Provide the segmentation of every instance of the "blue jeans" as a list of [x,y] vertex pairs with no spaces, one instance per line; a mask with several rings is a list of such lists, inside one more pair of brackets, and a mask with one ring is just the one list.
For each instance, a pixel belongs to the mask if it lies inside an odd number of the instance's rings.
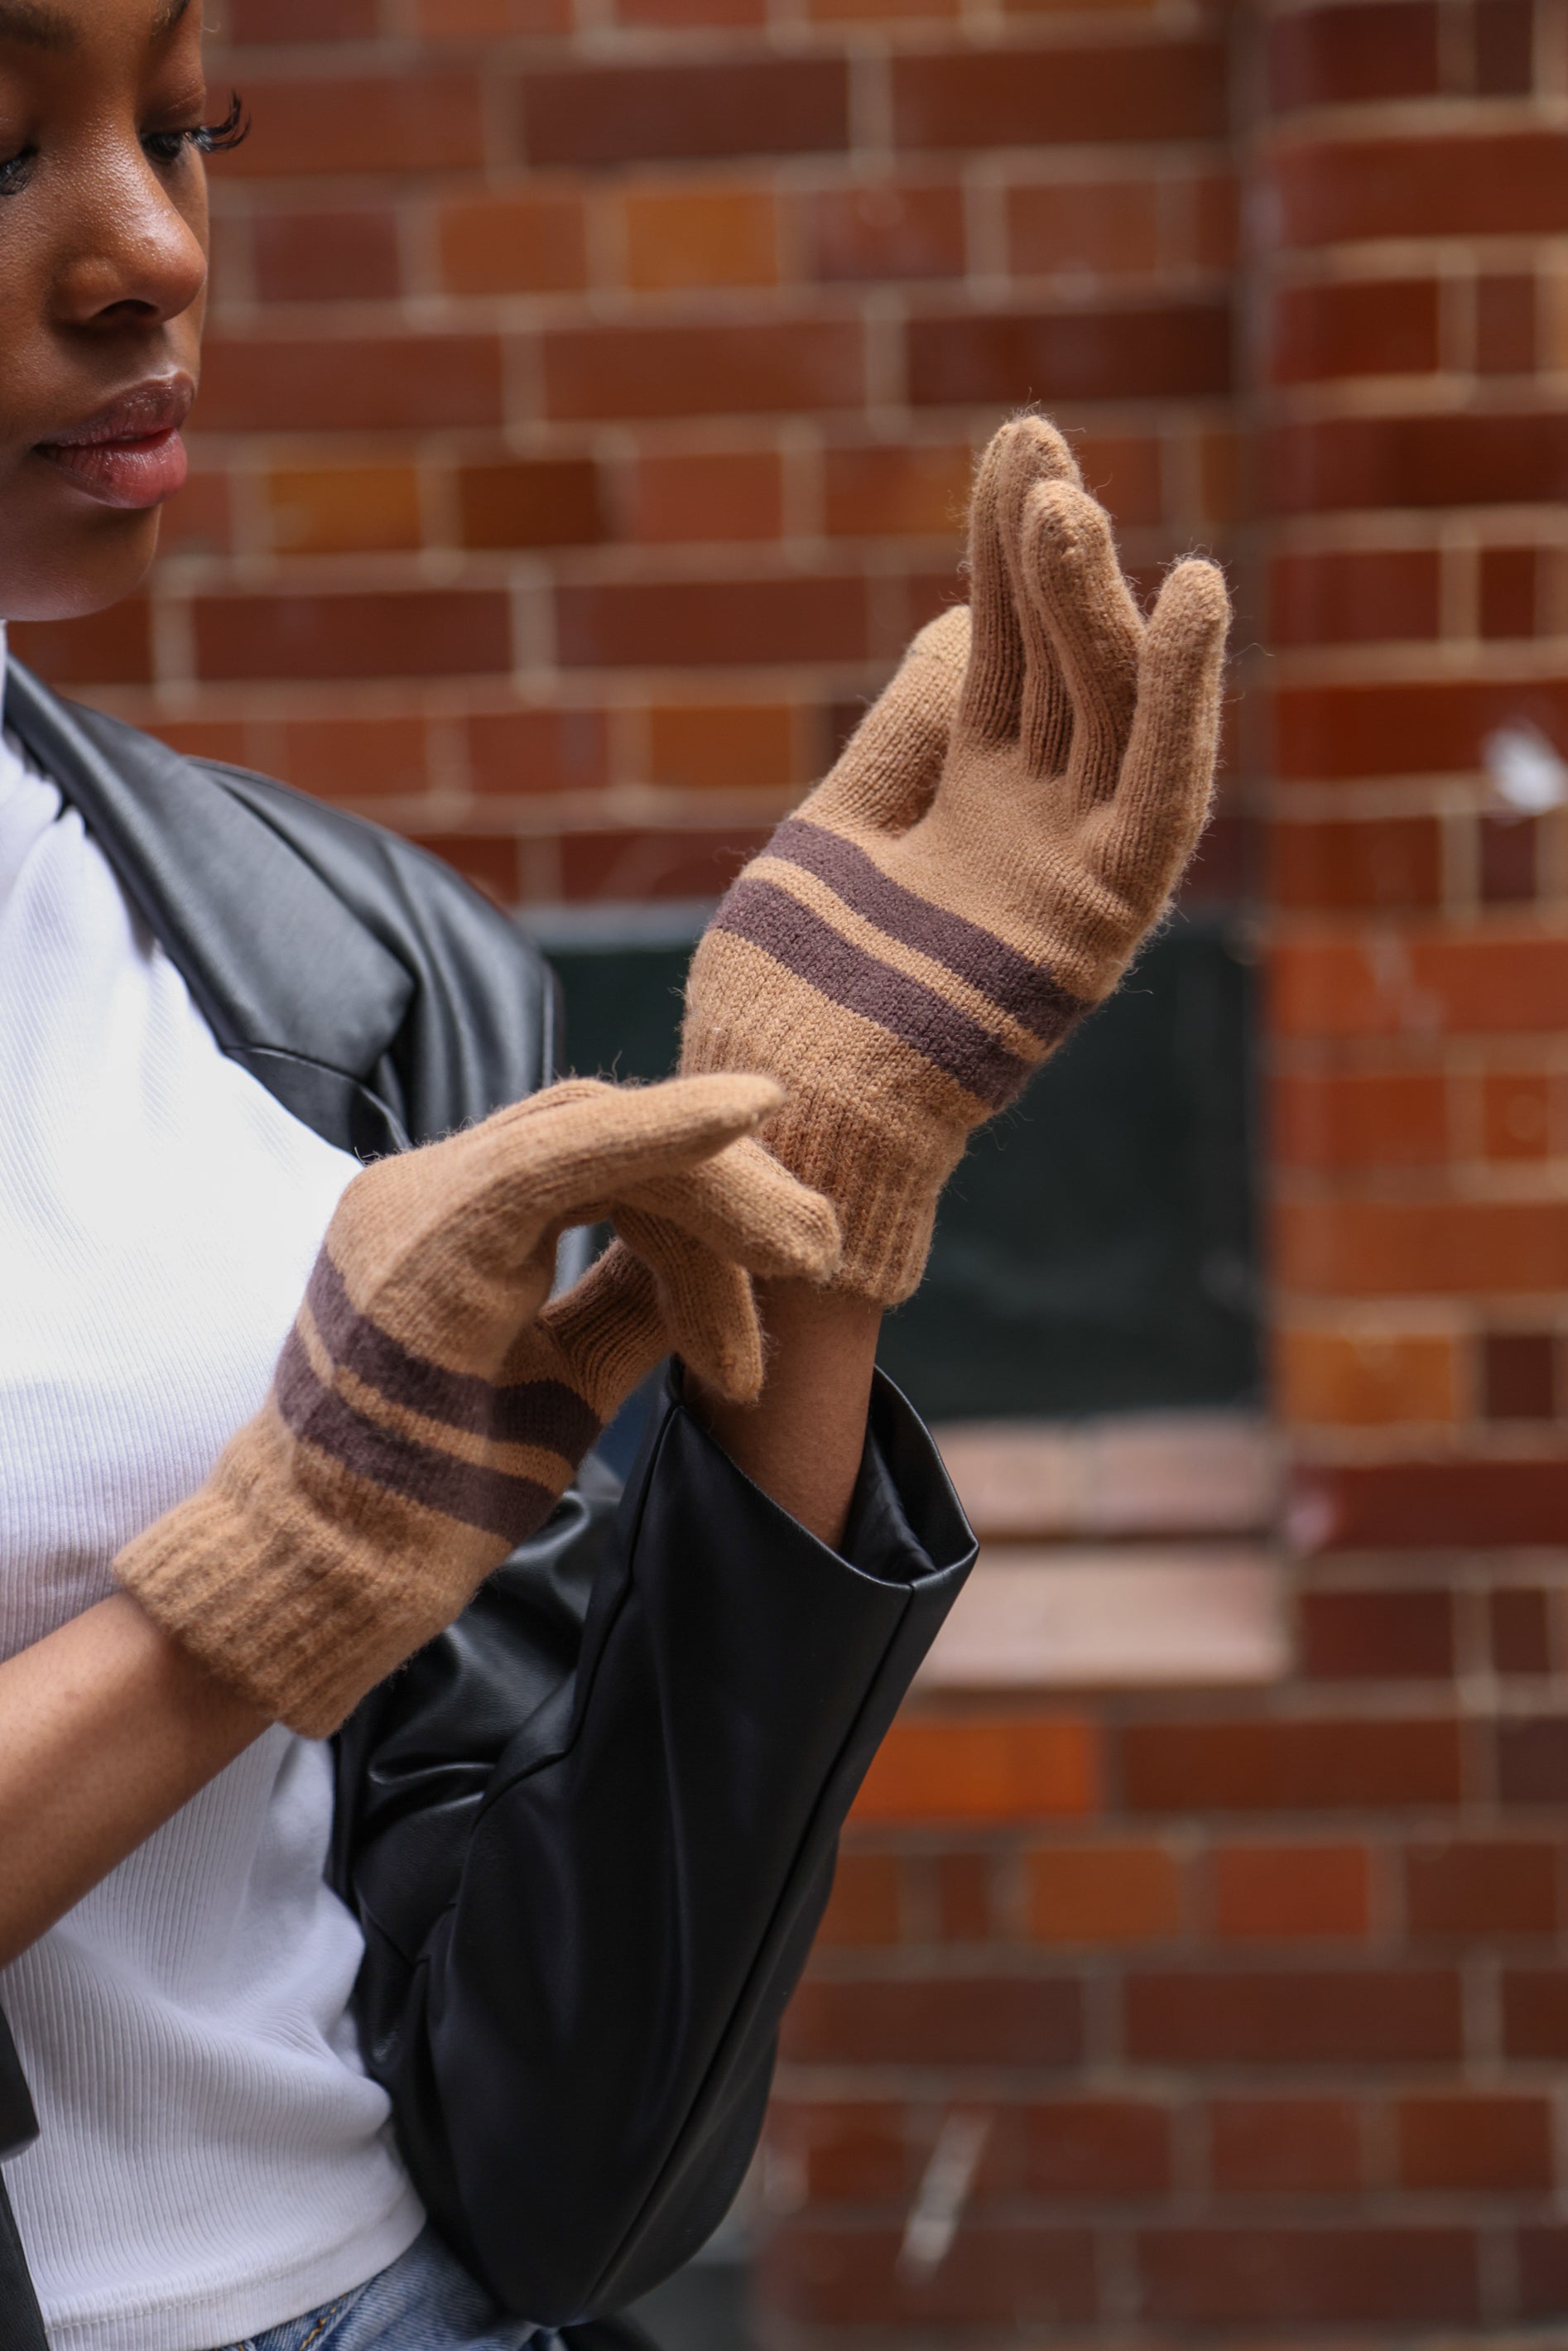
[[315,2311],[268,2330],[226,2351],[517,2351],[531,2341],[537,2351],[554,2351],[559,2338],[503,2313],[484,2289],[455,2260],[433,2231],[427,2230],[399,2260],[363,2284]]

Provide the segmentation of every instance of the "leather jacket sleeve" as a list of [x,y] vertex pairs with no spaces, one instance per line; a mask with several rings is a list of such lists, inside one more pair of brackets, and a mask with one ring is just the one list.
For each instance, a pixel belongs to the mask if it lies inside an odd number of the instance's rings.
[[771,2075],[776,2032],[830,1889],[839,1831],[865,1769],[973,1561],[974,1542],[931,1443],[896,1390],[880,1378],[843,1557],[826,1550],[749,1482],[667,1389],[624,1492],[593,1462],[539,1536],[502,1567],[465,1617],[360,1710],[342,1736],[336,1877],[370,1938],[359,2006],[365,2062],[393,2095],[403,2153],[435,2224],[509,2310],[558,2326],[626,2304],[688,2259],[727,2210],[755,2145]]

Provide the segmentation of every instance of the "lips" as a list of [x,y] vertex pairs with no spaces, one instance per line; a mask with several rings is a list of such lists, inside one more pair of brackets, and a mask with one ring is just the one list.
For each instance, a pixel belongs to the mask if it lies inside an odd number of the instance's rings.
[[180,432],[193,399],[194,387],[190,378],[183,374],[145,382],[128,391],[82,422],[35,445],[35,454],[97,501],[119,508],[139,509],[157,506],[174,494],[185,481],[188,460]]

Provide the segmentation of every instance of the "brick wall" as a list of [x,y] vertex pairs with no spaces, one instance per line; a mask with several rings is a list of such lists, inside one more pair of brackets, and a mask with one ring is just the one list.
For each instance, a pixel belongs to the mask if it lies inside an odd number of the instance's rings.
[[217,169],[217,302],[194,469],[150,596],[89,624],[16,634],[51,675],[191,745],[263,766],[434,841],[506,901],[702,895],[821,765],[915,624],[950,598],[970,454],[1010,406],[1038,397],[1071,430],[1143,577],[1195,541],[1231,558],[1242,592],[1239,750],[1199,889],[1235,894],[1247,775],[1267,786],[1276,1390],[1294,1453],[1289,1675],[1245,1688],[922,1697],[895,1730],[857,1818],[827,1931],[790,2024],[764,2179],[763,2332],[786,2351],[1015,2341],[1264,2351],[1564,2339],[1568,2274],[1556,2066],[1568,2051],[1560,1805],[1568,1790],[1560,1593],[1568,1468],[1558,1415],[1568,1273],[1568,878],[1561,812],[1521,814],[1487,778],[1488,737],[1531,726],[1568,751],[1568,5],[1555,0],[1387,0],[1222,14],[1176,0],[232,0],[215,78],[242,85],[257,120],[252,144]]

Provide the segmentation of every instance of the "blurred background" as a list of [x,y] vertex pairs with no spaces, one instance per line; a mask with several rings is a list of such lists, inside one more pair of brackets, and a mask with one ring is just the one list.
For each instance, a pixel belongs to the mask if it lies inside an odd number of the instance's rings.
[[734,2221],[658,2305],[671,2351],[1229,2347],[1568,2343],[1563,1623],[1568,1459],[1560,1412],[1568,1270],[1568,0],[226,0],[212,63],[255,116],[251,142],[214,167],[215,302],[193,471],[149,595],[86,624],[14,630],[16,650],[67,691],[412,833],[519,913],[563,975],[576,1065],[653,1075],[668,1065],[688,946],[723,882],[826,763],[917,624],[965,593],[956,559],[973,455],[1009,410],[1037,401],[1070,431],[1143,588],[1192,545],[1227,562],[1240,604],[1222,807],[1174,924],[955,1182],[926,1293],[890,1325],[885,1360],[933,1418],[983,1540],[981,1566],[866,1786],[816,1957],[789,2021],[766,2149]]

